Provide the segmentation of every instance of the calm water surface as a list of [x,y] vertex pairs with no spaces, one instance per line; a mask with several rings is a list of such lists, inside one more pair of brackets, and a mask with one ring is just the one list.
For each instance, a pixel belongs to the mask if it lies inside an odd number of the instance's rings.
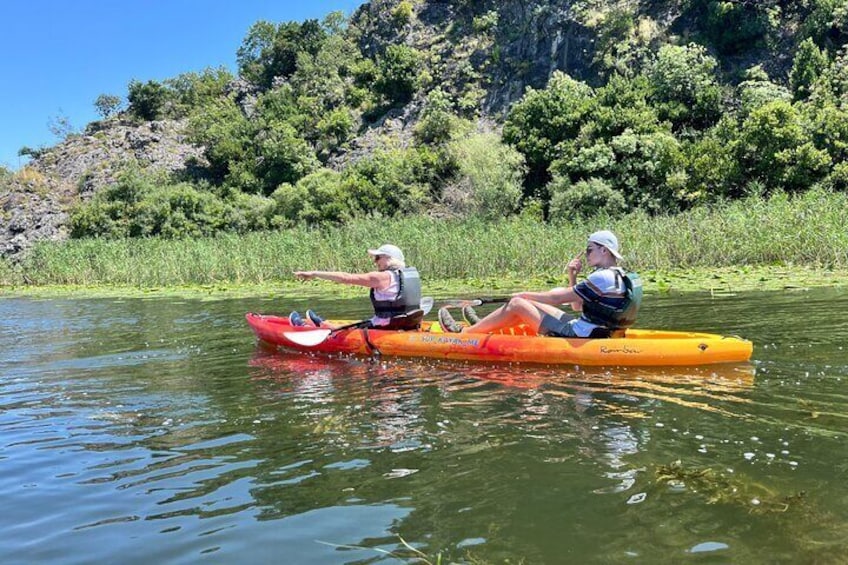
[[[261,298],[220,301],[165,299],[0,299],[0,484],[4,511],[0,513],[0,562],[243,563],[341,563],[416,562],[411,546],[431,561],[478,563],[843,563],[848,551],[848,349],[848,293],[836,289],[712,297],[701,295],[648,297],[639,326],[739,334],[756,342],[751,365],[675,370],[554,368],[276,354],[258,348],[243,318],[244,312],[305,309],[306,303]],[[367,313],[367,300],[312,302],[325,314],[357,318]]]

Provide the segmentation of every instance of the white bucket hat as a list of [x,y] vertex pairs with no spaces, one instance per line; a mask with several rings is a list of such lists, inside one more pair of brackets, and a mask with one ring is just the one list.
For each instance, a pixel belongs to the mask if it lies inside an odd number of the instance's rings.
[[390,244],[382,244],[379,248],[375,249],[368,249],[368,253],[373,256],[384,255],[397,260],[404,262],[405,261],[403,252],[397,246]]
[[604,247],[608,249],[612,255],[619,259],[623,258],[619,251],[619,245],[617,237],[610,231],[606,230],[602,230],[593,233],[589,236],[588,241]]

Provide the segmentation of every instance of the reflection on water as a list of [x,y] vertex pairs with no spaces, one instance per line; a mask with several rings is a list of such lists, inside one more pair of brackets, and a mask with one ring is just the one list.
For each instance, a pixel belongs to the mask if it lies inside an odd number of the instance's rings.
[[[830,314],[848,302],[842,291],[650,298],[641,326],[740,334],[756,342],[753,363],[699,368],[602,368],[522,366],[273,353],[256,347],[241,315],[248,310],[281,310],[278,302],[254,300],[207,302],[183,300],[0,300],[0,431],[0,483],[10,508],[0,519],[6,535],[0,545],[3,562],[59,561],[88,563],[122,554],[122,561],[264,561],[280,558],[299,563],[350,563],[385,559],[385,552],[414,561],[401,538],[433,560],[476,562],[673,562],[700,557],[719,562],[840,562],[847,548],[848,500],[837,493],[845,453],[848,359],[843,348],[844,320]],[[367,310],[367,301],[318,302],[321,312],[356,318]]]

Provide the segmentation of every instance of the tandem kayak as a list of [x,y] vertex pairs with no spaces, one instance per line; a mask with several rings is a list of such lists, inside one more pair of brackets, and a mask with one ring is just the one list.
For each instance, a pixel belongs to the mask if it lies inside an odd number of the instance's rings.
[[[749,361],[752,353],[752,342],[739,338],[706,333],[637,329],[628,329],[623,337],[603,339],[575,338],[558,338],[541,336],[525,326],[510,328],[492,334],[444,333],[437,322],[424,322],[419,331],[404,331],[352,328],[332,333],[309,326],[293,327],[286,317],[248,313],[246,319],[259,341],[272,346],[307,352],[394,356],[499,362],[511,362],[597,366],[690,366]],[[335,321],[331,323],[343,325],[345,321]]]

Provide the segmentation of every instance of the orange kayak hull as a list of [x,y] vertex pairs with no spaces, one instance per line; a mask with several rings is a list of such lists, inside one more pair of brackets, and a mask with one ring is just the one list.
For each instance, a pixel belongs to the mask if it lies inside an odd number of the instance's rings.
[[420,331],[406,331],[351,329],[331,334],[323,343],[305,347],[286,338],[287,332],[314,331],[313,327],[292,327],[286,317],[248,313],[245,318],[259,340],[272,346],[307,352],[394,356],[498,362],[581,365],[590,366],[689,366],[745,362],[751,358],[753,346],[749,340],[706,333],[637,329],[627,329],[625,337],[605,339],[559,338],[540,336],[522,325],[493,334],[444,333],[437,322],[424,322]]

